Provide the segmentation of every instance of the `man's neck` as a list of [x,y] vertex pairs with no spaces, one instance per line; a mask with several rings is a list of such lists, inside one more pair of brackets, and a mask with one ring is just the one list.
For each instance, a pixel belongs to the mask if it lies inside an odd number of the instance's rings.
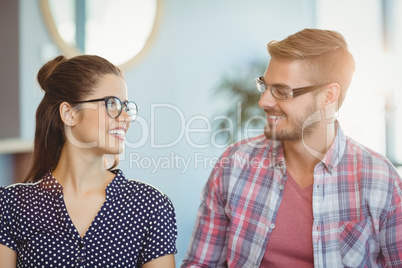
[[284,141],[283,143],[285,158],[287,168],[294,177],[307,177],[311,178],[314,172],[315,166],[322,160],[332,144],[336,135],[336,122],[330,124],[326,124],[317,128],[311,135],[299,141]]

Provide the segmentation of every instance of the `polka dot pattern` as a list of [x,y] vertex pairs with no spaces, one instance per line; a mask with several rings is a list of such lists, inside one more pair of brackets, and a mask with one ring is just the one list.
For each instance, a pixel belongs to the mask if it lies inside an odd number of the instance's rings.
[[106,189],[106,200],[82,239],[79,234],[69,216],[63,198],[63,189],[50,172],[36,183],[22,183],[0,188],[0,244],[6,245],[17,253],[17,267],[140,267],[145,263],[162,256],[176,253],[177,228],[174,208],[169,198],[152,186],[138,181],[128,180],[120,170],[113,170],[116,176]]

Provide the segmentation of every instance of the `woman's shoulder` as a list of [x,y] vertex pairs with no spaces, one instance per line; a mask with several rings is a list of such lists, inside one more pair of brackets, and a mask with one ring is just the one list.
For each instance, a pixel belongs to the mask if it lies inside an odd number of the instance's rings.
[[130,178],[127,178],[128,189],[141,193],[145,196],[151,197],[150,196],[157,198],[155,197],[161,198],[168,198],[166,194],[165,194],[160,190],[156,187],[143,181]]
[[30,192],[35,192],[39,190],[41,181],[42,180],[34,182],[17,183],[6,186],[4,186],[0,187],[0,196],[8,196],[17,194],[21,194],[25,192],[27,193]]
[[164,204],[162,203],[171,203],[169,197],[163,192],[156,187],[143,181],[126,177],[121,171],[117,171],[121,178],[124,178],[124,185],[122,188],[126,195],[132,197],[130,198],[134,200],[148,203],[148,202]]
[[35,198],[34,197],[39,195],[40,181],[36,182],[24,183],[17,183],[6,186],[0,187],[0,206],[5,206],[7,205],[13,207],[18,207],[24,203],[28,203],[32,202]]

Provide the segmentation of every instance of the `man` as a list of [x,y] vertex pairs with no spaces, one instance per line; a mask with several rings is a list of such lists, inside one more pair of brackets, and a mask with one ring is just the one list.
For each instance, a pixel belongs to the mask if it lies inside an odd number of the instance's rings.
[[347,90],[351,82],[355,66],[354,60],[342,35],[336,32],[316,29],[305,29],[280,41],[272,41],[267,45],[271,59],[264,76],[256,79],[257,87],[261,93],[259,104],[268,117],[263,135],[236,143],[226,150],[214,168],[203,192],[202,201],[187,255],[182,267],[364,267],[402,267],[402,181],[391,163],[385,158],[345,136],[338,122],[334,118],[344,99]]

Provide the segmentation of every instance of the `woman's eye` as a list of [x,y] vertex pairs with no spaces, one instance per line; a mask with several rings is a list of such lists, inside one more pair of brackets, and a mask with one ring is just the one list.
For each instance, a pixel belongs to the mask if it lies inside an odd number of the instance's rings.
[[116,110],[116,102],[112,100],[109,100],[108,105],[108,107],[107,107],[109,111],[113,111]]

